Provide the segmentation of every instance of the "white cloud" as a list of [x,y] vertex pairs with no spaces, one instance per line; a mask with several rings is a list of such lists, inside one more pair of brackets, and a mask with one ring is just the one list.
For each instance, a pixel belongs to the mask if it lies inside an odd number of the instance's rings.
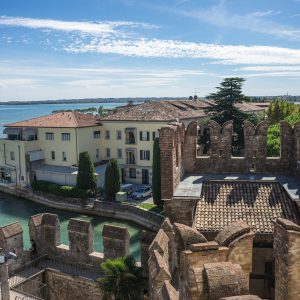
[[257,17],[263,17],[274,16],[279,14],[282,12],[278,11],[269,10],[267,11],[258,11],[251,14],[252,16]]
[[219,63],[228,64],[298,64],[300,60],[300,50],[296,49],[285,48],[266,46],[221,45],[200,43],[187,42],[172,40],[148,39],[122,40],[120,39],[98,39],[98,43],[94,42],[90,44],[73,45],[65,47],[66,51],[80,53],[90,52],[107,53],[113,53],[128,56],[151,57],[187,58],[202,58],[218,60]]
[[272,71],[300,71],[300,65],[294,65],[290,66],[252,66],[242,67],[237,70],[252,71],[261,71],[265,72]]
[[35,29],[47,29],[60,31],[71,32],[77,32],[100,35],[115,34],[121,34],[120,28],[125,27],[139,27],[149,29],[157,28],[157,26],[152,24],[135,22],[120,21],[116,22],[106,21],[108,22],[96,22],[64,21],[49,19],[39,19],[15,17],[0,16],[0,25],[12,26],[17,27],[23,27]]

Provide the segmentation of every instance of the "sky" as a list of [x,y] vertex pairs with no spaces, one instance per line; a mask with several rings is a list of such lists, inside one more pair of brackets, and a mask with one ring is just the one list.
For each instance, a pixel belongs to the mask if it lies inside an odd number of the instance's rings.
[[300,0],[137,0],[0,0],[0,101],[62,99],[73,98],[146,97],[170,97],[196,95],[203,97],[215,91],[215,87],[226,77],[240,76],[246,79],[243,91],[248,96],[282,95],[287,94],[300,95]]

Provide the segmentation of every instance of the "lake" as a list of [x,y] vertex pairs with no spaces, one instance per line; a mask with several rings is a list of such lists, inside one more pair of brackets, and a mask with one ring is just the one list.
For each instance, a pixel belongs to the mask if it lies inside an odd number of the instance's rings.
[[53,110],[72,109],[70,110],[79,109],[93,107],[99,108],[97,107],[102,106],[105,108],[114,108],[118,106],[126,105],[126,103],[120,103],[108,102],[106,103],[82,103],[74,104],[76,103],[64,104],[41,104],[19,105],[0,105],[0,137],[3,137],[3,129],[4,129],[3,125],[32,118],[37,117],[44,115],[51,114]]

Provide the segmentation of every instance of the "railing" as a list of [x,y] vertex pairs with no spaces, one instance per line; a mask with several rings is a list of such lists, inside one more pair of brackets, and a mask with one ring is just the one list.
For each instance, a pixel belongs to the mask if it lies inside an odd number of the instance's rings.
[[58,258],[49,258],[45,256],[42,256],[24,265],[20,268],[18,272],[15,272],[14,276],[9,278],[9,284],[11,288],[12,288],[27,280],[31,277],[43,270],[49,269],[53,269],[70,275],[84,278],[94,280],[103,276],[103,273],[101,272],[100,265],[99,267],[78,262],[75,265],[67,263]]

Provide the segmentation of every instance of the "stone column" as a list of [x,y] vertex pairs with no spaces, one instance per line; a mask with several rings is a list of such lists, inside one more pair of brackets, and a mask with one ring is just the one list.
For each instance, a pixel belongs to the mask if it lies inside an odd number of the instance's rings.
[[8,267],[6,263],[0,263],[0,274],[1,296],[1,300],[10,300],[9,285],[8,278],[9,280],[8,271]]
[[275,300],[300,300],[300,277],[299,273],[300,267],[300,227],[294,223],[285,219],[280,218],[275,222],[274,241],[275,274]]

